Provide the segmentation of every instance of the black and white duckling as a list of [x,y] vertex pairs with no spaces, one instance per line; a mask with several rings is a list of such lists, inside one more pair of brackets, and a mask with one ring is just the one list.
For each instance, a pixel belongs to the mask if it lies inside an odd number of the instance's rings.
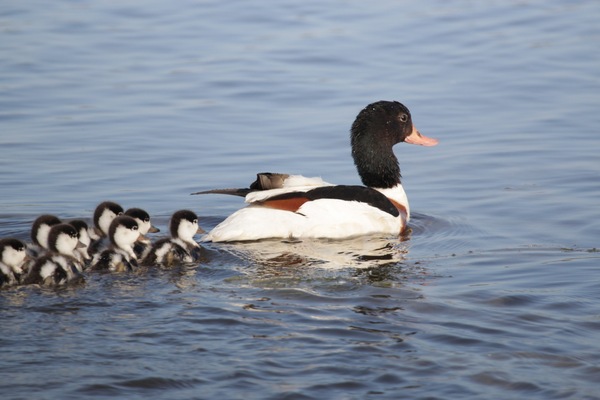
[[194,235],[205,232],[198,225],[198,217],[193,211],[187,210],[179,210],[172,215],[169,228],[170,228],[171,238],[165,238],[158,241],[153,245],[151,251],[143,260],[143,265],[161,265],[167,267],[171,267],[178,264],[195,262],[199,260],[201,255],[201,247],[193,239]]
[[145,210],[138,208],[130,208],[123,213],[135,219],[138,224],[140,236],[134,245],[134,249],[137,259],[142,260],[150,251],[152,244],[149,238],[147,238],[146,234],[159,232],[160,230],[151,223],[150,215]]
[[91,270],[117,272],[130,271],[137,267],[137,259],[133,247],[134,244],[139,237],[139,229],[138,224],[135,219],[129,216],[122,215],[113,219],[108,230],[108,236],[110,243],[109,248],[95,255],[92,261]]
[[68,224],[72,225],[78,233],[79,237],[80,246],[76,248],[75,254],[79,261],[83,263],[88,262],[91,258],[88,252],[88,248],[91,242],[91,239],[89,233],[89,229],[88,224],[84,221],[80,219],[76,219],[68,222]]
[[27,247],[22,241],[12,238],[0,239],[0,287],[14,285],[19,282],[23,273],[23,267],[27,259]]
[[48,250],[48,237],[51,227],[61,223],[61,221],[57,216],[46,214],[40,216],[32,223],[31,234],[32,245],[28,248],[31,257],[35,258],[40,256]]
[[77,231],[72,225],[62,223],[53,226],[50,230],[48,237],[48,252],[44,255],[36,260],[23,282],[25,284],[61,285],[77,279],[82,279],[83,264],[77,258],[75,253],[76,249],[80,244]]
[[120,205],[111,201],[104,201],[97,206],[93,215],[93,219],[94,227],[89,230],[92,241],[88,247],[88,252],[92,257],[106,248],[109,244],[107,238],[111,222],[118,216],[122,215],[124,211]]

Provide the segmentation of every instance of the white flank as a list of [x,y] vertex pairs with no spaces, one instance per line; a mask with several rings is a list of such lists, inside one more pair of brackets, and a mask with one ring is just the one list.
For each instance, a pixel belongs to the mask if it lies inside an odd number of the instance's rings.
[[251,205],[234,212],[201,240],[218,242],[227,241],[247,241],[271,238],[321,238],[340,239],[375,233],[390,234],[399,234],[404,228],[410,216],[410,210],[407,197],[402,185],[386,189],[376,189],[390,199],[406,208],[407,213],[406,220],[403,215],[396,217],[377,208],[361,202],[335,199],[322,199],[306,202],[295,212],[265,207],[256,203],[284,193],[299,191],[303,192],[322,186],[334,186],[318,178],[306,178],[300,175],[294,175],[286,179],[284,188],[253,192],[246,195],[246,202]]
[[155,249],[156,261],[158,263],[162,263],[165,256],[168,254],[172,247],[172,243],[171,242],[167,242],[162,245],[159,248]]
[[324,238],[339,239],[374,233],[399,234],[405,225],[402,216],[397,217],[364,203],[334,199],[321,199],[305,203],[297,212],[293,212],[252,205],[237,211],[212,230],[203,240],[216,242],[225,241],[238,241],[257,240],[269,238]]
[[58,265],[53,262],[49,260],[41,267],[40,272],[40,277],[44,280],[49,277],[53,275]]

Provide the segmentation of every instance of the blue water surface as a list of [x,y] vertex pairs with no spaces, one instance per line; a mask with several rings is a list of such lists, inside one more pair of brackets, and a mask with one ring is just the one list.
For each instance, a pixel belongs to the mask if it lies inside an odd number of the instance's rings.
[[145,1],[93,2],[62,0],[5,3],[0,11],[0,236],[28,240],[32,221],[42,213],[90,220],[94,207],[104,199],[146,209],[164,234],[171,213],[186,207],[198,212],[203,228],[210,229],[244,204],[241,199],[214,195],[190,196],[191,192],[221,187],[245,187],[264,171],[296,173],[341,183],[360,184],[349,150],[349,128],[358,111],[375,100],[399,100],[409,107],[418,130],[441,141],[431,149],[401,144],[395,147],[413,214],[410,234],[403,238],[373,236],[343,241],[271,241],[242,244],[204,244],[206,257],[199,265],[129,274],[87,275],[85,284],[62,288],[17,287],[0,290],[0,390],[3,398],[338,399],[516,399],[598,399],[600,266],[600,112],[600,3],[581,1],[389,1],[370,3],[355,1]]

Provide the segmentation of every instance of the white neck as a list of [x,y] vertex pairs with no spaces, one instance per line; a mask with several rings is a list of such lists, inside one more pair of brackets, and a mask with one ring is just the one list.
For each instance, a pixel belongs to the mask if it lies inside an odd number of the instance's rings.
[[391,188],[373,188],[386,196],[389,199],[398,204],[402,206],[406,209],[407,217],[407,222],[410,217],[410,209],[408,199],[406,194],[401,184],[399,184]]

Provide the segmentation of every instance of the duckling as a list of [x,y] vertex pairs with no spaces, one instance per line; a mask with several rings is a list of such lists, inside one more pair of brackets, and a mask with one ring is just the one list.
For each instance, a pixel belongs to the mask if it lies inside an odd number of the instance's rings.
[[75,254],[77,259],[83,264],[91,260],[91,258],[88,252],[88,248],[91,242],[88,224],[84,221],[80,219],[77,219],[67,222],[76,229],[78,233],[79,241],[81,243],[80,247],[76,248]]
[[17,284],[23,274],[23,267],[28,257],[27,254],[27,247],[22,241],[12,238],[0,239],[0,287]]
[[117,203],[109,201],[104,201],[97,206],[94,212],[93,217],[94,228],[89,230],[92,241],[88,247],[88,254],[93,255],[101,252],[108,246],[108,242],[107,238],[110,225],[113,219],[123,214],[123,208]]
[[201,255],[201,246],[193,240],[193,235],[206,232],[198,226],[198,217],[193,211],[187,210],[179,210],[172,215],[170,222],[170,228],[171,238],[165,238],[158,241],[153,245],[150,252],[141,263],[147,265],[161,265],[167,267],[171,267],[178,264],[195,262],[199,260]]
[[31,268],[28,274],[23,280],[23,284],[61,285],[77,279],[82,279],[81,273],[83,269],[83,265],[77,258],[75,253],[76,249],[80,244],[77,231],[72,225],[62,223],[53,226],[48,235],[48,253],[37,259]]
[[151,246],[151,241],[145,235],[148,233],[155,233],[160,231],[159,229],[152,225],[149,214],[145,210],[138,208],[130,208],[124,212],[124,215],[128,215],[135,219],[138,224],[140,236],[134,245],[134,249],[137,259],[142,260],[150,252]]
[[32,225],[31,232],[32,245],[29,247],[28,251],[31,257],[35,258],[40,256],[48,250],[48,237],[51,227],[61,223],[60,219],[54,215],[44,214],[35,219]]
[[108,237],[111,243],[109,248],[93,256],[91,270],[102,271],[115,271],[117,272],[130,271],[137,267],[137,259],[133,247],[134,244],[139,237],[139,229],[138,224],[134,218],[122,215],[113,219],[108,230]]

